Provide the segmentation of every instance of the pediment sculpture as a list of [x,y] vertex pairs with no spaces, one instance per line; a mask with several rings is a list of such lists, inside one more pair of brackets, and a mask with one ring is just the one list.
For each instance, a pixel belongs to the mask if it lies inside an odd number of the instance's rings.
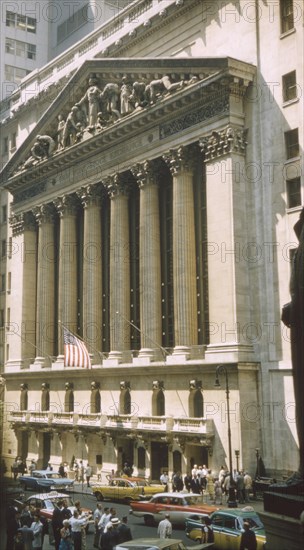
[[179,77],[166,74],[152,80],[133,78],[128,75],[123,76],[120,82],[107,82],[101,87],[97,74],[93,73],[89,76],[88,86],[84,94],[73,105],[65,117],[62,113],[57,116],[57,130],[51,135],[36,136],[34,144],[31,149],[31,155],[17,167],[16,173],[25,170],[52,156],[61,152],[65,149],[70,147],[101,132],[123,118],[148,108],[170,95],[200,80],[199,76],[190,74]]

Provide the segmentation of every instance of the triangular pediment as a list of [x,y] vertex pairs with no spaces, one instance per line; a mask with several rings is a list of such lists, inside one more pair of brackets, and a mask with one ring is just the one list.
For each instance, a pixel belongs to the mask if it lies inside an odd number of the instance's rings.
[[225,77],[252,79],[254,68],[250,65],[228,58],[140,58],[114,59],[97,59],[85,61],[50,105],[21,146],[2,171],[2,182],[13,194],[16,186],[28,182],[30,176],[33,182],[38,167],[46,173],[50,165],[55,162],[57,167],[64,164],[67,154],[73,151],[93,151],[97,136],[104,136],[115,127],[116,132],[144,113],[151,112],[160,104],[164,105],[173,98],[185,97],[197,89],[202,95],[202,89],[208,85]]

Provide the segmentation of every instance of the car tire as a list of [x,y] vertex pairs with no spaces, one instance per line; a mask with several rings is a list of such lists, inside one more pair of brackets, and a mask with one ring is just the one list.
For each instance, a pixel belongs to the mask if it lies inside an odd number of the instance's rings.
[[146,526],[154,526],[154,518],[152,516],[148,515],[144,516],[144,522]]
[[100,502],[104,500],[104,498],[101,492],[97,491],[99,492],[95,492],[95,495],[98,502]]

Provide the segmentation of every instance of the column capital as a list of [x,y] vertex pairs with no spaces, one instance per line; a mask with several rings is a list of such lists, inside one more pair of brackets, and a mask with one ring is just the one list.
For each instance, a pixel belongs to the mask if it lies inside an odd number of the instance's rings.
[[126,173],[116,173],[107,177],[103,182],[104,185],[108,192],[111,200],[119,196],[128,196],[130,188],[129,180]]
[[193,146],[181,146],[175,149],[170,149],[169,152],[163,155],[163,159],[169,168],[172,175],[178,175],[182,171],[187,171],[192,170],[193,166],[194,154],[194,150]]
[[82,204],[85,209],[89,206],[100,206],[104,198],[105,190],[102,184],[89,184],[89,185],[81,187],[82,188],[78,191],[76,193]]
[[205,156],[204,161],[205,163],[213,159],[218,158],[230,153],[237,153],[245,156],[247,141],[247,129],[241,128],[233,125],[229,125],[219,131],[214,131],[210,134],[200,139],[199,142],[200,147]]
[[64,195],[60,197],[53,201],[53,203],[60,217],[62,217],[67,214],[72,215],[76,214],[78,204],[75,195]]
[[135,164],[131,167],[131,171],[133,175],[137,180],[140,189],[149,185],[157,184],[159,180],[159,163],[155,160],[147,160],[143,162]]
[[29,212],[25,212],[20,214],[11,216],[9,221],[12,228],[13,235],[15,236],[21,234],[25,231],[36,231],[36,225],[35,218],[32,212],[30,210]]
[[45,204],[34,207],[32,211],[39,226],[43,223],[50,222],[54,222],[55,216],[55,209],[53,204]]

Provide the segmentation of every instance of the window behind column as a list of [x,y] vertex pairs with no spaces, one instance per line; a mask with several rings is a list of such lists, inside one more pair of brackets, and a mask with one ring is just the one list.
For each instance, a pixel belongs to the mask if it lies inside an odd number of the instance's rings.
[[131,322],[134,326],[130,326],[131,338],[131,350],[140,350],[141,344],[140,332],[136,329],[140,327],[140,308],[139,285],[139,190],[134,181],[129,198],[129,213],[130,235],[130,318]]
[[164,170],[159,175],[160,179],[159,192],[160,222],[161,265],[162,317],[162,345],[165,347],[174,347],[174,313],[173,290],[173,231],[172,227],[173,215],[173,200],[172,177],[168,169],[164,164]]
[[280,7],[281,29],[281,33],[285,33],[294,28],[294,15],[293,0],[280,0]]

